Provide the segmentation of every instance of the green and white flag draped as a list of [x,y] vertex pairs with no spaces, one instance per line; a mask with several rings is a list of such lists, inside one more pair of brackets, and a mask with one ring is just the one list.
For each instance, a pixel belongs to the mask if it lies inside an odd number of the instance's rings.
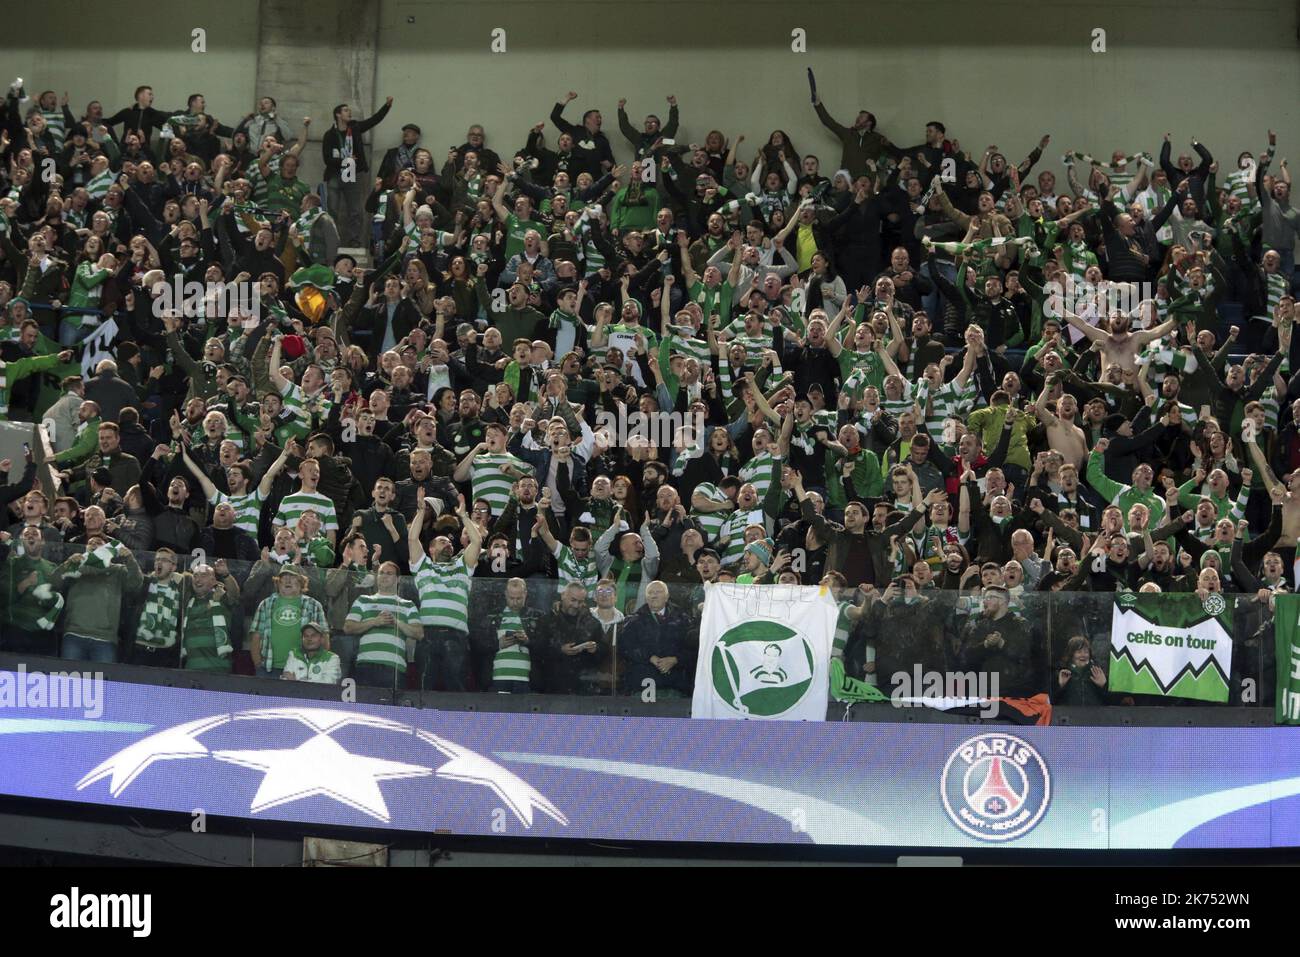
[[1276,677],[1275,720],[1277,724],[1300,725],[1300,595],[1288,594],[1276,594],[1274,616]]
[[1194,594],[1145,594],[1123,593],[1116,597],[1112,622],[1109,686],[1111,691],[1222,702],[1228,702],[1231,670],[1233,597],[1211,592],[1204,602]]
[[830,687],[830,656],[839,610],[828,588],[816,586],[775,586],[706,584],[692,712],[692,718],[825,721]]

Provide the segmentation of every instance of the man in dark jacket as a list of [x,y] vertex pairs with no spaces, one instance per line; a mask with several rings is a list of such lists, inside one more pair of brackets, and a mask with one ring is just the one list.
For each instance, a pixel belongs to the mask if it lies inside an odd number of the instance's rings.
[[101,421],[117,423],[122,409],[129,406],[136,406],[138,399],[135,390],[124,380],[118,376],[117,363],[111,359],[103,359],[96,368],[96,375],[85,383],[85,398],[95,401],[99,405]]
[[607,670],[610,645],[604,630],[588,610],[586,588],[579,582],[570,582],[563,590],[553,612],[542,619],[539,646],[532,651],[543,663],[543,691],[553,694],[578,694],[591,693],[600,688],[599,679],[601,672]]
[[123,452],[132,456],[142,465],[151,457],[159,443],[144,428],[140,423],[139,412],[132,404],[124,408],[118,421],[119,429],[119,446]]
[[199,546],[208,557],[209,561],[219,559],[245,562],[250,565],[259,559],[258,541],[250,534],[236,527],[236,513],[234,507],[228,502],[221,502],[214,510],[212,524],[203,529],[200,536]]
[[894,685],[893,676],[901,673],[910,677],[917,666],[923,672],[947,674],[951,669],[952,659],[945,630],[953,612],[953,602],[948,598],[925,597],[917,589],[915,580],[910,574],[900,576],[901,586],[891,582],[868,608],[866,616],[866,629],[876,650],[875,662],[878,685],[886,694]]
[[382,159],[378,175],[384,182],[385,188],[391,189],[396,183],[397,174],[402,170],[414,168],[414,153],[417,149],[422,131],[418,125],[408,123],[402,127],[402,140],[400,144],[387,150]]
[[143,137],[143,143],[147,146],[155,130],[164,126],[171,116],[185,111],[179,110],[169,112],[157,110],[153,107],[154,93],[150,86],[139,86],[135,92],[135,102],[133,106],[124,108],[111,116],[103,120],[103,124],[111,129],[120,123],[123,127],[122,136],[126,136],[128,132],[139,131]]
[[864,176],[869,173],[868,161],[875,161],[894,150],[884,136],[876,131],[876,120],[873,114],[865,110],[859,111],[853,127],[845,127],[832,119],[822,102],[820,96],[814,96],[815,110],[823,125],[833,133],[842,145],[840,167],[848,170],[852,177]]
[[[155,547],[162,546],[170,548],[178,554],[189,555],[199,544],[201,530],[188,509],[189,487],[184,478],[177,476],[168,484],[166,506],[159,512],[153,515]],[[148,500],[152,496],[146,491],[146,508],[151,504]],[[149,487],[142,483],[142,491]]]
[[960,651],[960,663],[963,668],[998,675],[997,694],[1014,697],[1027,697],[1046,690],[1046,673],[1036,667],[1032,644],[1032,630],[1027,620],[1009,611],[1009,597],[1005,588],[995,585],[984,588],[982,613],[968,621],[963,629]]
[[393,102],[391,95],[379,110],[366,120],[353,121],[350,106],[342,103],[333,110],[334,124],[322,137],[322,152],[329,213],[339,228],[341,246],[355,247],[363,243],[361,215],[363,183],[367,181],[368,165],[362,135],[385,118]]
[[579,95],[570,90],[563,101],[556,102],[550,116],[552,123],[560,130],[571,135],[574,142],[573,154],[578,167],[570,171],[575,180],[578,172],[587,171],[596,180],[613,167],[614,158],[609,140],[601,130],[602,118],[599,110],[589,110],[584,113],[582,126],[575,125],[565,120],[562,114],[566,105]]
[[801,518],[809,523],[818,540],[827,544],[826,570],[842,573],[850,587],[865,583],[882,586],[889,578],[889,551],[891,539],[909,534],[914,526],[923,519],[929,506],[946,499],[941,489],[933,490],[924,500],[925,508],[915,508],[899,521],[878,531],[869,526],[867,506],[859,500],[850,501],[845,510],[845,524],[841,526],[828,520],[825,515],[817,513],[800,478],[793,486],[800,502]]
[[685,697],[692,693],[695,662],[690,637],[690,621],[684,612],[668,604],[669,588],[663,581],[653,581],[646,587],[646,604],[626,619],[620,637],[620,689],[623,694],[639,695],[652,688],[656,697]]

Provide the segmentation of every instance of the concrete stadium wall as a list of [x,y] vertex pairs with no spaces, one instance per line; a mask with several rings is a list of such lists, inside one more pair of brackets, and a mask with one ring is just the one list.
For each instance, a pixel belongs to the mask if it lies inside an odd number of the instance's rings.
[[[204,93],[211,113],[232,125],[254,108],[257,61],[259,0],[185,0],[184,4],[139,5],[117,2],[90,4],[80,0],[44,0],[40,3],[9,3],[0,8],[0,83],[6,89],[15,76],[23,76],[29,96],[46,89],[69,93],[73,116],[81,117],[89,101],[99,99],[109,114],[132,104],[134,88],[144,83],[154,87],[157,108],[183,107],[189,94]],[[192,52],[192,29],[206,30],[206,53]]]
[[[1196,135],[1230,166],[1240,150],[1263,151],[1269,125],[1279,131],[1279,152],[1300,162],[1300,51],[1294,2],[1147,1],[1103,6],[1060,2],[1010,3],[912,2],[900,4],[612,0],[456,4],[385,0],[380,19],[377,95],[398,97],[384,143],[394,140],[403,121],[420,123],[439,161],[473,121],[486,124],[489,146],[511,154],[568,89],[580,93],[565,113],[575,123],[586,108],[599,107],[616,154],[623,160],[630,150],[616,129],[616,100],[625,96],[634,126],[650,111],[666,119],[666,94],[677,94],[683,119],[679,142],[701,141],[714,126],[732,138],[743,133],[747,160],[775,127],[786,129],[800,153],[817,152],[825,169],[838,159],[837,144],[821,126],[810,105],[805,68],[813,67],[821,95],[834,118],[851,124],[859,107],[875,112],[881,130],[900,146],[921,142],[925,121],[939,118],[969,151],[996,144],[1019,161],[1046,131],[1054,138],[1047,158],[1060,175],[1059,154],[1072,147],[1101,155],[1113,149],[1157,151],[1164,131],[1172,131],[1175,155]],[[490,54],[491,30],[506,29],[507,53]],[[808,53],[791,53],[791,30],[806,30]],[[1107,53],[1092,53],[1092,29],[1105,28]]]

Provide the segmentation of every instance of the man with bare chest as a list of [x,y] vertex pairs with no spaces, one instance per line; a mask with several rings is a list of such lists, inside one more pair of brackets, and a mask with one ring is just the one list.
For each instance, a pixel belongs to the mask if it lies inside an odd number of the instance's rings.
[[1128,315],[1118,312],[1111,313],[1108,331],[1091,325],[1073,312],[1065,310],[1066,321],[1094,343],[1100,344],[1101,372],[1103,378],[1111,365],[1117,365],[1127,372],[1137,370],[1136,358],[1144,345],[1174,330],[1178,324],[1173,317],[1153,328],[1136,332],[1131,331],[1131,320]]

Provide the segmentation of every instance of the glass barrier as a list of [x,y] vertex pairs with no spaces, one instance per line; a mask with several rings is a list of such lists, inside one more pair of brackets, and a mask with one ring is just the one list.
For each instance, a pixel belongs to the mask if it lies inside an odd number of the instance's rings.
[[[647,702],[691,697],[698,654],[703,587],[689,582],[667,582],[667,605],[657,616],[646,605],[647,585],[629,577],[567,589],[555,579],[513,580],[482,565],[473,578],[457,577],[449,564],[423,579],[312,565],[313,550],[249,562],[196,553],[177,559],[164,552],[131,552],[119,544],[88,553],[83,546],[52,542],[28,549],[11,537],[4,565],[3,650],[12,653],[246,676],[251,680],[293,679],[403,690],[635,697]],[[933,700],[1048,695],[1055,704],[1205,706],[1208,700],[1114,690],[1110,685],[1113,593],[1012,592],[1006,608],[973,594],[927,589],[916,600],[871,598],[852,588],[836,597],[842,604],[835,646],[847,676],[875,689],[854,699]],[[1273,707],[1273,636],[1270,606],[1253,594],[1230,596],[1232,652],[1226,705]]]

